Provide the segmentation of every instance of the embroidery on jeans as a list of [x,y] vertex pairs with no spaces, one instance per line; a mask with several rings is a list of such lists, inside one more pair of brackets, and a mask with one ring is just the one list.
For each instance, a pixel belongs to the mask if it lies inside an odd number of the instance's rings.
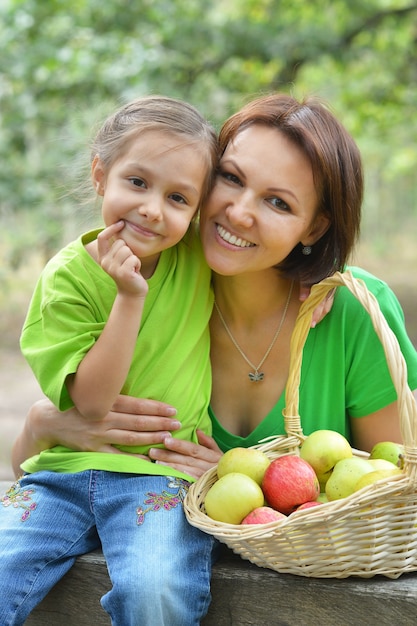
[[4,507],[12,506],[14,508],[20,508],[24,509],[21,519],[22,522],[26,521],[30,515],[31,512],[36,509],[37,505],[34,501],[33,503],[31,496],[35,491],[34,489],[25,489],[21,487],[19,480],[18,480],[9,488],[5,495],[1,497],[1,502]]
[[144,505],[149,505],[145,508],[139,506],[136,511],[137,517],[137,525],[141,525],[144,523],[146,514],[152,511],[156,512],[162,510],[168,511],[177,506],[182,504],[190,486],[189,482],[183,479],[171,477],[167,477],[168,483],[168,488],[172,489],[176,489],[176,493],[171,493],[165,490],[159,494],[155,492],[146,492],[147,497],[144,501]]

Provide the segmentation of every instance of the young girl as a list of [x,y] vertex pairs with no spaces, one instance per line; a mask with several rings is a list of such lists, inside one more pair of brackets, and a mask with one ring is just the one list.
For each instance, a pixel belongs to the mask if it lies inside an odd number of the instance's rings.
[[[100,422],[112,407],[119,393],[163,399],[176,408],[177,436],[197,443],[196,429],[211,435],[211,422],[207,411],[211,387],[208,324],[212,309],[210,273],[189,223],[210,190],[217,159],[217,140],[214,131],[193,107],[180,101],[157,96],[139,99],[121,108],[104,123],[93,143],[91,173],[94,188],[101,197],[105,230],[87,233],[58,253],[47,265],[36,287],[22,333],[21,347],[43,390],[61,411],[75,406],[89,423]],[[164,465],[152,463],[146,455],[149,446],[124,447],[121,454],[81,452],[58,445],[27,461],[23,468],[30,473],[20,481],[20,488],[26,495],[24,503],[16,492],[9,492],[10,508],[2,507],[0,523],[0,554],[4,574],[0,576],[0,624],[22,625],[32,610],[71,566],[77,556],[102,545],[114,587],[101,601],[116,626],[198,624],[209,603],[207,557],[213,545],[210,537],[187,527],[187,552],[164,561],[166,546],[181,544],[186,524],[181,503],[188,485],[186,474]],[[163,559],[166,577],[161,577],[160,564]]]

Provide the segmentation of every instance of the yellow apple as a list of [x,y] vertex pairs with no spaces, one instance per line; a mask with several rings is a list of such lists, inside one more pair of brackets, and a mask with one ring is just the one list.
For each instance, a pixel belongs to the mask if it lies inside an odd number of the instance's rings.
[[270,465],[270,460],[266,454],[259,450],[254,448],[249,448],[237,447],[227,451],[220,459],[217,468],[217,475],[220,478],[229,473],[236,472],[248,475],[260,485],[262,482],[266,468]]
[[394,468],[399,468],[395,464],[390,461],[385,460],[387,459],[377,458],[373,459],[369,458],[368,461],[372,465],[375,470],[390,470]]
[[321,491],[324,491],[326,483],[331,474],[336,463],[345,458],[350,458],[353,454],[352,449],[347,439],[339,433],[331,430],[322,429],[314,431],[303,442],[300,449],[300,456],[312,466],[316,474],[320,484]]
[[205,508],[208,516],[217,521],[233,524],[240,524],[247,515],[256,508],[264,505],[264,495],[260,486],[251,478],[245,474],[233,472],[225,475],[212,485],[205,496]]
[[376,470],[366,474],[362,475],[357,482],[354,489],[355,492],[361,489],[382,479],[398,475],[403,473],[401,469],[394,466],[390,469],[382,469]]
[[366,459],[356,457],[352,457],[341,460],[336,464],[332,473],[326,484],[325,491],[329,501],[345,498],[353,493],[356,485],[361,476],[375,470],[372,466]]

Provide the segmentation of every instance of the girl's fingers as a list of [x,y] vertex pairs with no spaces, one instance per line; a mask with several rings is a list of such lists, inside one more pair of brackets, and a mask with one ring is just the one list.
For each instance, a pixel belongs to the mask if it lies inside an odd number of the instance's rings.
[[116,234],[122,230],[124,226],[124,220],[120,220],[117,222],[107,227],[102,231],[101,231],[97,237],[98,253],[100,258],[106,254],[110,249],[113,243],[112,239]]

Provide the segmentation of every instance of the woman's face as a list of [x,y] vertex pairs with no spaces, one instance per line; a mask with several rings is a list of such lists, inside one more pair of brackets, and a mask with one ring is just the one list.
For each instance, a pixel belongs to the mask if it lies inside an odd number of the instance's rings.
[[219,171],[214,188],[201,214],[201,233],[204,250],[209,265],[217,273],[230,276],[248,272],[255,272],[270,268],[283,261],[297,244],[312,245],[325,232],[329,221],[322,215],[316,216],[318,201],[311,164],[299,147],[291,142],[276,129],[257,124],[241,131],[227,147],[220,161]]

